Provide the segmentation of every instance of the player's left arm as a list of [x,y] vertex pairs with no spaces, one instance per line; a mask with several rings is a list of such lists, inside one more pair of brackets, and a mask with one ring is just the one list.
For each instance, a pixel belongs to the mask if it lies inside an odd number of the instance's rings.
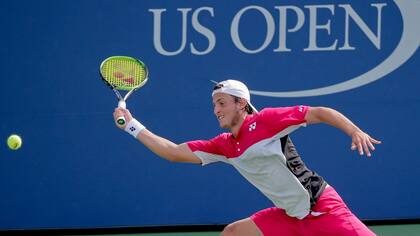
[[374,144],[380,144],[381,142],[371,137],[354,124],[354,123],[345,116],[339,112],[333,109],[325,107],[309,107],[306,113],[305,118],[307,124],[325,123],[329,125],[333,126],[341,130],[345,133],[351,137],[352,141],[351,146],[351,150],[357,149],[360,155],[366,154],[369,158],[371,155],[370,151],[375,150]]

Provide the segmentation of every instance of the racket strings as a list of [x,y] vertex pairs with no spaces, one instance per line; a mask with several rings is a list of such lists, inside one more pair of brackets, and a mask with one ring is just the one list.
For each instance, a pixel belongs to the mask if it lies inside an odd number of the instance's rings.
[[118,89],[129,90],[136,87],[140,86],[142,82],[146,79],[147,75],[146,69],[137,61],[132,60],[128,60],[124,58],[119,58],[115,59],[112,59],[104,63],[101,71],[105,80],[114,87]]

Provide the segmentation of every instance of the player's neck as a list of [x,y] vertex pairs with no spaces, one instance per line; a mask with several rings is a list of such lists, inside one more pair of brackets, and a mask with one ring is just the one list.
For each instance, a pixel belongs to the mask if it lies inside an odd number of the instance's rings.
[[245,113],[243,114],[241,114],[239,118],[235,123],[230,129],[230,131],[235,138],[239,136],[238,135],[244,121],[245,121],[247,114]]

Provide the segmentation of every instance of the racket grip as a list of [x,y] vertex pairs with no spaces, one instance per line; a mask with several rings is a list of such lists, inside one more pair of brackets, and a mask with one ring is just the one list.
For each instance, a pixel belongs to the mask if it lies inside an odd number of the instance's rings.
[[117,118],[117,121],[118,125],[122,126],[125,125],[126,121],[124,117],[122,116],[121,116]]
[[[117,117],[117,124],[121,126],[125,125],[126,121],[124,117],[125,116],[121,116]],[[126,108],[126,104],[124,100],[120,100],[118,103],[118,107],[120,108],[124,108],[124,109]]]

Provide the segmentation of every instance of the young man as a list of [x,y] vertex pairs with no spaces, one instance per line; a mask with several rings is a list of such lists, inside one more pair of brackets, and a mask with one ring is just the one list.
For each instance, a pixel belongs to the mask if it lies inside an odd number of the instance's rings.
[[314,235],[374,235],[348,208],[333,188],[326,183],[322,178],[307,168],[297,153],[288,135],[298,127],[322,122],[338,128],[352,138],[351,149],[358,150],[359,154],[371,156],[370,151],[375,149],[373,145],[381,143],[361,130],[342,114],[330,108],[302,106],[267,108],[259,112],[252,106],[248,89],[242,82],[234,80],[227,80],[217,84],[214,89],[212,95],[214,107],[214,113],[221,127],[229,130],[229,133],[223,133],[210,140],[202,140],[192,141],[178,145],[147,130],[142,124],[132,117],[129,111],[118,107],[114,113],[114,120],[123,115],[127,121],[127,125],[121,128],[129,133],[158,155],[170,161],[195,163],[204,165],[214,162],[221,161],[232,165],[250,182],[272,201],[275,207],[269,208],[258,212],[248,218],[230,224],[222,232],[223,236],[236,235],[243,236]]

